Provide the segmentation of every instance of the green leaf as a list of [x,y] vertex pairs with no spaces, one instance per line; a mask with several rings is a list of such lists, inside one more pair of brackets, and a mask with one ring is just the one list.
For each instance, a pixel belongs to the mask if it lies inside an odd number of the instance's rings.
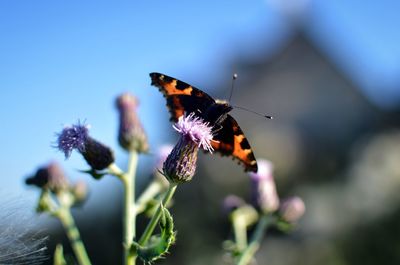
[[89,169],[87,170],[77,170],[80,172],[85,173],[90,175],[94,178],[98,180],[102,178],[104,176],[108,174],[104,172],[100,172],[93,169]]
[[285,233],[288,233],[294,230],[295,229],[295,225],[292,223],[290,223],[282,219],[281,219],[277,221],[276,226],[279,230]]

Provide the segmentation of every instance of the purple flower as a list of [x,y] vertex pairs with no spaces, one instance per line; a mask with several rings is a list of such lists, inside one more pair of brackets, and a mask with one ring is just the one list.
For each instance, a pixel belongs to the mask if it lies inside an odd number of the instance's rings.
[[89,126],[78,123],[77,125],[67,126],[58,135],[58,139],[57,144],[58,149],[64,153],[66,158],[70,156],[73,150],[75,149],[81,153],[87,162],[93,169],[98,170],[102,170],[106,168],[114,162],[114,156],[113,152],[110,148],[94,139],[89,136],[88,127]]
[[276,211],[279,207],[279,198],[277,193],[274,179],[272,174],[273,170],[273,166],[271,162],[264,160],[260,159],[258,162],[258,169],[257,173],[250,172],[249,174],[251,178],[252,186],[252,201],[255,206],[260,209],[264,212],[267,213]]
[[26,179],[26,185],[34,185],[41,188],[48,189],[56,193],[69,187],[69,183],[62,170],[60,166],[56,162],[52,162],[47,165],[38,169],[36,173],[32,176]]
[[212,126],[210,126],[208,122],[204,122],[201,118],[195,117],[194,112],[185,117],[181,116],[178,121],[173,127],[177,131],[182,134],[182,136],[187,138],[196,144],[203,149],[212,153],[213,149],[211,145],[211,142],[213,138],[212,130]]
[[178,122],[173,126],[181,135],[180,139],[166,159],[163,165],[164,174],[169,181],[176,184],[189,181],[192,179],[196,169],[197,155],[199,148],[202,148],[207,151],[212,151],[211,141],[213,137],[211,126],[199,118],[192,113],[185,117],[180,117]]
[[128,93],[124,93],[117,98],[116,103],[117,108],[119,112],[120,119],[118,137],[119,142],[121,146],[128,151],[133,150],[139,152],[147,152],[149,148],[147,136],[139,119],[136,111],[138,104],[138,100],[132,95]]
[[76,149],[80,152],[85,152],[85,144],[89,136],[88,133],[88,126],[84,124],[78,123],[77,125],[67,126],[62,130],[62,132],[58,134],[58,138],[57,145],[58,149],[64,153],[66,158],[69,158],[73,150]]
[[305,206],[304,201],[299,197],[295,196],[286,199],[283,201],[281,206],[279,210],[279,212],[282,218],[283,219],[288,222],[295,222],[301,218],[304,215],[305,211]]

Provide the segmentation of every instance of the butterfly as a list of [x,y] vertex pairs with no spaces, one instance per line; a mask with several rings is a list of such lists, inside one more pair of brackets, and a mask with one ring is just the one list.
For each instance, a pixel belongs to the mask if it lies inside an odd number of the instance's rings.
[[166,99],[172,122],[177,122],[179,118],[185,114],[193,113],[197,116],[213,126],[214,135],[211,143],[214,150],[225,156],[230,156],[244,166],[245,171],[257,172],[257,161],[246,137],[236,121],[229,113],[233,109],[228,102],[221,100],[216,100],[203,91],[177,79],[160,73],[150,73],[151,81],[151,85],[156,86]]

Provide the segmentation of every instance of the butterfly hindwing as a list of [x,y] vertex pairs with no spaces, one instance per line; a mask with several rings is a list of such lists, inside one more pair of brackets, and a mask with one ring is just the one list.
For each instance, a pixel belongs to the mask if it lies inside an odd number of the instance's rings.
[[231,115],[227,115],[226,119],[224,119],[220,125],[222,126],[221,128],[214,136],[212,143],[214,150],[226,156],[232,156],[240,162],[245,167],[245,171],[250,171],[257,172],[257,163],[253,152],[248,141],[245,136],[243,132],[236,121]]

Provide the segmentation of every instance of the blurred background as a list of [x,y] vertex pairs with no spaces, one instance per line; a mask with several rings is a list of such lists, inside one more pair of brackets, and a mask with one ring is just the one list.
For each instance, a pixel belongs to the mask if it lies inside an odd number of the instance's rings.
[[[299,195],[304,199],[307,211],[294,233],[285,235],[275,232],[268,234],[257,256],[258,264],[278,265],[303,264],[400,264],[400,125],[400,21],[398,1],[333,1],[311,0],[207,1],[192,2],[174,1],[118,2],[111,4],[104,1],[68,2],[40,1],[0,1],[0,124],[0,165],[2,169],[0,180],[0,206],[9,208],[10,200],[19,201],[14,208],[18,215],[29,218],[32,231],[50,235],[48,243],[50,256],[56,243],[62,241],[69,252],[66,239],[59,223],[47,216],[37,216],[34,211],[39,192],[24,185],[24,179],[42,165],[54,160],[60,162],[72,180],[84,179],[90,185],[90,198],[84,206],[74,212],[94,264],[121,264],[121,184],[111,176],[96,181],[77,171],[88,167],[77,153],[65,162],[63,155],[52,147],[56,133],[66,125],[82,120],[91,125],[91,135],[114,148],[119,166],[126,166],[127,156],[117,145],[117,114],[114,103],[116,96],[126,91],[135,94],[141,102],[139,113],[150,140],[151,154],[140,157],[140,187],[144,186],[153,168],[157,148],[164,143],[176,143],[177,137],[171,126],[163,97],[150,83],[149,73],[156,71],[178,78],[200,88],[216,98],[229,98],[232,73],[238,73],[232,104],[274,116],[274,120],[269,121],[247,112],[234,110],[233,115],[242,127],[257,157],[271,160],[275,166],[275,176],[280,197]],[[229,159],[202,154],[195,179],[178,188],[173,211],[178,231],[178,241],[162,264],[224,264],[222,241],[232,236],[227,218],[221,212],[221,200],[230,193],[249,198],[249,177]],[[9,225],[0,221],[0,230]]]

